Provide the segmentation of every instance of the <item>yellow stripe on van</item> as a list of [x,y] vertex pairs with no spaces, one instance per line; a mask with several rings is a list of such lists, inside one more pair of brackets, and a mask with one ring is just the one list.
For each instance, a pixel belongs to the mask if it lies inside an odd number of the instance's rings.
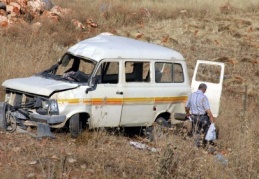
[[91,104],[92,103],[91,99],[83,99],[83,103],[86,104]]
[[92,104],[95,105],[105,105],[103,104],[108,105],[122,105],[123,101],[123,99],[121,98],[105,98],[107,99],[103,98],[96,98],[92,99]]
[[175,102],[183,102],[187,101],[188,97],[189,96],[182,96],[178,97],[156,97],[155,99],[155,103],[160,103]]
[[72,99],[58,99],[58,103],[63,103],[74,104],[78,104],[79,102],[79,98],[76,98]]
[[136,104],[142,103],[146,103],[144,104],[149,103],[153,103],[155,99],[154,97],[144,97],[140,98],[124,98],[123,101],[124,104],[133,104],[138,103]]
[[131,98],[123,98],[125,99],[119,98],[102,98],[84,99],[75,98],[73,99],[58,99],[58,103],[67,104],[77,104],[81,103],[91,105],[91,104],[96,105],[114,105],[133,104],[146,104],[153,103],[157,104],[162,103],[181,102],[183,102],[187,101],[188,97],[186,96],[181,96],[179,97],[149,97]]

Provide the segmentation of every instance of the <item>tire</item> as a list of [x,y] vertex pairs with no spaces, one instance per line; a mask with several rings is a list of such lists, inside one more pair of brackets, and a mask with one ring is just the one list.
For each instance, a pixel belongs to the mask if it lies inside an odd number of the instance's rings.
[[7,127],[6,118],[5,116],[6,112],[6,103],[2,102],[0,104],[0,128],[5,131],[6,131]]
[[82,130],[82,121],[80,119],[79,114],[76,114],[72,116],[69,120],[69,126],[71,137],[74,138],[78,137],[81,134]]
[[151,140],[149,141],[159,140],[159,137],[160,139],[162,135],[167,133],[169,128],[169,125],[166,119],[162,117],[158,117],[156,120],[154,125],[146,128],[145,132],[144,133],[147,139]]
[[166,119],[162,117],[160,117],[156,119],[156,123],[160,125],[162,127],[170,128],[169,127],[169,125]]

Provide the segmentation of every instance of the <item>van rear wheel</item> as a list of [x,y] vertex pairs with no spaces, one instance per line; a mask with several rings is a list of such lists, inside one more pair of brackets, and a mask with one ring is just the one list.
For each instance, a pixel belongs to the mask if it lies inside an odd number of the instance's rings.
[[161,127],[165,128],[169,128],[169,126],[168,122],[165,118],[161,117],[160,117],[156,119],[156,123]]
[[147,127],[145,132],[146,138],[150,140],[150,141],[154,141],[154,140],[156,141],[163,136],[168,133],[169,126],[168,122],[165,118],[161,117],[158,117],[153,125],[154,126]]
[[79,114],[75,114],[70,118],[69,122],[69,126],[70,132],[72,138],[76,138],[77,137],[81,134],[83,126],[82,128],[82,120],[80,120]]

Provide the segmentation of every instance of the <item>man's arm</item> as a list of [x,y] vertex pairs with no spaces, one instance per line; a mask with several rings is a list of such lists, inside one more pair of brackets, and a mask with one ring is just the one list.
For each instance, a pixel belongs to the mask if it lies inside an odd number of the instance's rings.
[[191,99],[192,94],[191,96],[190,94],[186,103],[185,110],[187,117],[191,116],[190,115]]
[[209,117],[211,123],[214,123],[214,118],[212,114],[210,109],[210,105],[207,97],[205,95],[205,97],[202,104],[203,104],[203,106],[206,112]]
[[210,109],[207,109],[206,111],[209,117],[211,123],[214,123],[214,118],[212,114]]
[[185,106],[185,111],[188,118],[190,115],[190,108],[186,107]]

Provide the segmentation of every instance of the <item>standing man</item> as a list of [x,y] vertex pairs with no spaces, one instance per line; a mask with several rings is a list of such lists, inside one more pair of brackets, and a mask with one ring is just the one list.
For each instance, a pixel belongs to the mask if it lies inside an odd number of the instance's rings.
[[[193,122],[193,126],[195,130],[196,133],[200,134],[202,128],[204,132],[203,145],[207,144],[205,138],[208,131],[209,127],[211,123],[214,123],[214,118],[210,110],[210,107],[208,99],[204,94],[206,92],[207,86],[206,84],[202,83],[201,83],[198,88],[198,90],[190,95],[186,104],[185,110],[188,117],[192,117],[191,118]],[[195,143],[198,148],[199,144],[199,136],[198,139],[196,139]],[[190,112],[191,110],[191,114]]]

